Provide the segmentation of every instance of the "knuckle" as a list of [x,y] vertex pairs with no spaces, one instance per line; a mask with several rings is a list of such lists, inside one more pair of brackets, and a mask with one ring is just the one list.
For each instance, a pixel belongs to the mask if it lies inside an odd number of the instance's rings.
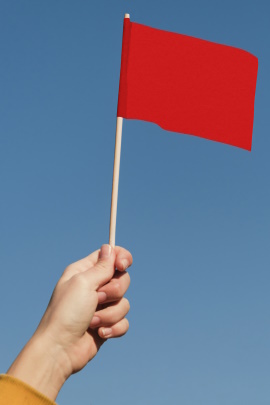
[[69,264],[65,269],[63,273],[64,274],[68,273],[72,270],[73,266],[73,264]]
[[116,284],[115,282],[113,286],[113,290],[112,292],[114,297],[120,299],[122,297],[123,293],[123,289],[120,283],[118,281]]
[[109,307],[104,310],[103,309],[104,319],[108,322],[113,323],[117,321],[119,315],[117,309],[114,307]]
[[103,320],[105,324],[111,325],[117,323],[119,321],[119,317],[117,313],[113,312],[109,312],[111,313],[104,314]]
[[121,336],[125,335],[128,332],[129,328],[129,322],[125,317],[122,322],[122,329],[120,335]]
[[125,298],[123,298],[123,305],[126,313],[128,313],[130,309],[130,305],[129,301]]
[[60,279],[59,280],[60,285],[61,283],[61,282],[65,280],[67,278],[68,278],[69,275],[73,273],[74,268],[73,264],[71,264],[67,266],[62,274]]
[[129,322],[127,318],[124,318],[124,325],[126,332],[128,331],[129,327]]
[[107,262],[103,261],[99,261],[96,266],[99,270],[104,271],[104,270],[108,271],[109,267]]
[[96,266],[96,269],[102,273],[104,275],[109,278],[111,278],[113,276],[114,270],[114,266],[109,263],[104,261],[100,261]]

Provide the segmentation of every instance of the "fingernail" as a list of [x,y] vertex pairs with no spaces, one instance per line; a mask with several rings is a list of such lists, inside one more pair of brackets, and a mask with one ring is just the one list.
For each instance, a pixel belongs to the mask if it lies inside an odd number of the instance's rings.
[[98,292],[98,302],[101,303],[105,301],[106,301],[107,297],[107,294],[104,292]]
[[103,328],[102,331],[103,337],[108,338],[106,337],[110,337],[112,333],[112,329],[110,328]]
[[91,327],[96,326],[100,323],[101,320],[99,316],[93,316],[93,317],[90,324]]
[[122,262],[123,269],[125,270],[129,267],[129,263],[127,259],[123,259]]
[[102,245],[102,246],[100,250],[100,255],[99,255],[101,259],[105,259],[110,257],[112,248],[111,247],[110,245],[106,244]]

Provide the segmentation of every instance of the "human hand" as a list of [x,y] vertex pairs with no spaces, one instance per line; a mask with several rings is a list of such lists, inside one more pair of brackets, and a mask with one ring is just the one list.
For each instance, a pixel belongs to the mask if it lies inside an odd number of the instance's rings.
[[8,371],[9,374],[22,380],[54,400],[66,379],[72,374],[83,368],[96,354],[100,347],[108,338],[119,337],[127,332],[129,325],[125,317],[129,309],[129,301],[123,297],[130,283],[129,274],[125,271],[132,263],[132,255],[126,250],[119,247],[112,248],[108,245],[103,245],[100,251],[96,251],[87,257],[67,267],[56,286],[46,311],[35,333]]

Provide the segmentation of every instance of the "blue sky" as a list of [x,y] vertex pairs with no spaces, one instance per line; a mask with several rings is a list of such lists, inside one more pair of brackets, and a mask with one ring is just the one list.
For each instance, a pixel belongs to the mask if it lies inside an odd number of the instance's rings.
[[190,136],[166,132],[154,124],[137,121],[124,121],[116,241],[130,250],[135,258],[131,273],[131,286],[127,295],[131,304],[129,333],[122,339],[108,342],[93,361],[80,373],[70,378],[58,397],[58,404],[125,405],[149,404],[264,405],[270,402],[270,355],[270,248],[269,134],[270,54],[269,2],[235,1],[128,1],[16,1],[0,3],[0,251],[1,282],[0,287],[1,324],[0,343],[0,371],[4,372],[35,329],[45,309],[56,281],[68,264],[88,254],[108,241],[109,218],[123,18],[125,13],[130,13],[132,21],[242,48],[256,55],[259,60],[252,152]]

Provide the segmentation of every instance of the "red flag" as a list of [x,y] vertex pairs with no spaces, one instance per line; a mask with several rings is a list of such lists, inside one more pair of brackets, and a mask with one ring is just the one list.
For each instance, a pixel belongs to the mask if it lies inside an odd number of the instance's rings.
[[258,66],[258,58],[243,50],[183,35],[160,30],[130,22],[129,18],[124,18],[124,24],[120,80],[117,117],[138,119],[152,122],[167,130],[189,134],[251,150],[256,83]]

